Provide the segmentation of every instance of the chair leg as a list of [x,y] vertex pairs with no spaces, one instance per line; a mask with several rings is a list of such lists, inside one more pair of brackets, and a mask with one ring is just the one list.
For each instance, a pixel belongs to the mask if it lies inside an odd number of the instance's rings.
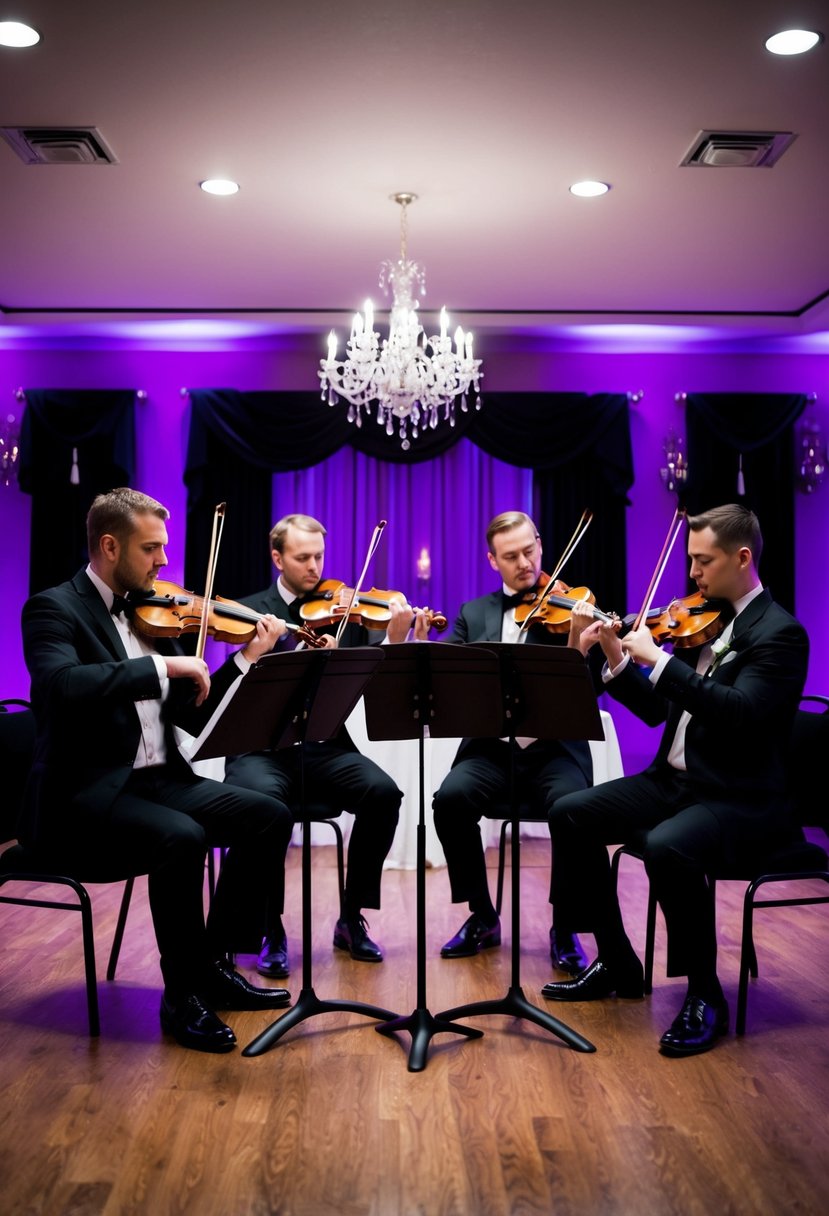
[[754,896],[757,884],[753,882],[748,885],[744,898],[743,910],[737,1009],[735,1030],[737,1035],[745,1035],[748,992],[748,981],[750,970],[755,979],[757,973],[756,956],[753,938],[753,922]]
[[89,1028],[90,1037],[100,1037],[100,1026],[94,941],[91,903],[88,893],[82,885],[73,883],[73,888],[78,896],[82,921],[82,931]]
[[499,840],[499,858],[495,907],[496,914],[500,917],[503,898],[503,892],[505,877],[506,855],[506,835],[511,823],[510,819],[503,819],[501,826]]
[[334,820],[323,820],[329,825],[335,833],[336,840],[338,873],[338,882],[340,917],[342,919],[344,915],[345,897],[345,869],[344,846],[343,834],[339,824]]
[[646,933],[644,975],[644,993],[650,995],[653,990],[653,980],[656,924],[657,901],[649,884],[646,920]]
[[134,886],[135,878],[131,877],[126,882],[123,894],[106,973],[106,977],[109,982],[114,980],[126,922]]

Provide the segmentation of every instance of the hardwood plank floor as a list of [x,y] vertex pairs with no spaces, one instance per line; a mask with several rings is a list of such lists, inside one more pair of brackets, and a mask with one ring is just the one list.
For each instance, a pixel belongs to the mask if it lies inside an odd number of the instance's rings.
[[[522,843],[522,988],[527,997],[596,1044],[595,1054],[580,1053],[531,1022],[490,1015],[466,1020],[485,1032],[478,1041],[443,1033],[432,1038],[424,1071],[408,1072],[410,1035],[378,1035],[374,1021],[354,1013],[329,1013],[298,1024],[262,1056],[208,1056],[186,1051],[161,1035],[158,1024],[159,975],[143,880],[139,880],[115,983],[100,982],[102,1037],[87,1038],[79,926],[70,914],[1,907],[0,1030],[4,1088],[0,1142],[0,1207],[7,1216],[124,1216],[135,1213],[240,1216],[470,1216],[736,1214],[824,1213],[829,1207],[829,908],[799,908],[760,913],[757,934],[761,978],[751,986],[746,1037],[728,1036],[713,1052],[684,1062],[660,1057],[656,1043],[681,1002],[685,985],[664,977],[664,932],[659,929],[654,994],[643,1000],[552,1007],[538,993],[551,974],[547,950],[549,845],[532,839]],[[370,914],[371,932],[387,951],[382,966],[359,964],[331,948],[336,884],[334,849],[313,848],[314,920],[313,987],[319,998],[361,1001],[409,1014],[416,1008],[416,878],[412,872],[386,871],[383,910]],[[440,960],[436,952],[466,914],[449,904],[446,871],[428,870],[426,1004],[433,1014],[466,1002],[504,996],[510,984],[509,907],[503,920],[505,947],[471,960]],[[718,897],[722,980],[735,1013],[741,884],[722,884]],[[295,968],[288,985],[296,997],[301,987],[300,849],[290,850],[287,923]],[[642,866],[623,863],[622,906],[634,944],[643,947],[645,888]],[[92,889],[101,978],[120,896],[120,887]],[[270,1015],[228,1014],[242,1048],[271,1023]],[[239,963],[251,975],[252,958]]]

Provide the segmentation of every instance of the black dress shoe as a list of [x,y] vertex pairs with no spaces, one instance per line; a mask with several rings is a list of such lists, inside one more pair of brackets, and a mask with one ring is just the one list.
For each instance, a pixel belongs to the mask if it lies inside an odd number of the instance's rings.
[[711,1049],[719,1037],[727,1033],[729,1017],[728,1007],[725,1002],[711,1004],[698,997],[688,997],[671,1026],[660,1038],[660,1050],[663,1055],[681,1057],[698,1054]]
[[165,993],[162,997],[160,1008],[160,1020],[163,1031],[174,1036],[182,1046],[203,1052],[224,1053],[232,1051],[237,1041],[233,1031],[205,1006],[200,997],[194,994],[174,1000]]
[[364,917],[361,915],[352,919],[339,919],[336,923],[333,941],[334,948],[348,951],[354,960],[369,962],[381,962],[383,958],[382,952],[378,945],[369,938],[367,931],[367,923]]
[[212,973],[202,987],[199,994],[209,1006],[224,1010],[254,1011],[280,1008],[288,1005],[291,999],[289,991],[282,988],[263,988],[252,985],[228,963],[224,961],[219,961],[214,964]]
[[550,930],[550,956],[553,967],[576,976],[588,967],[588,959],[577,936],[566,930],[556,930],[554,925]]
[[288,961],[287,940],[284,930],[279,933],[264,938],[258,957],[256,967],[258,974],[270,978],[286,978],[290,973]]
[[547,999],[565,1001],[586,1001],[603,999],[614,994],[618,997],[629,999],[638,999],[644,996],[644,980],[641,965],[636,969],[632,968],[618,973],[609,968],[601,959],[597,959],[575,979],[570,981],[549,983],[542,988],[541,995]]
[[444,944],[440,952],[443,958],[454,958],[474,956],[482,950],[501,946],[501,934],[500,921],[496,920],[495,926],[487,926],[479,916],[473,913],[463,924],[457,934]]

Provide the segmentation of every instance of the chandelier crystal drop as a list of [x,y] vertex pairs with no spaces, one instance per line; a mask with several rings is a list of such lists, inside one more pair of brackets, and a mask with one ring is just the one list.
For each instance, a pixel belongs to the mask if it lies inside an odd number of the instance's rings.
[[460,410],[468,412],[470,387],[474,394],[474,409],[481,409],[479,384],[481,360],[473,358],[473,335],[458,327],[453,337],[449,337],[449,318],[444,307],[440,312],[440,334],[427,336],[418,319],[418,296],[425,294],[425,269],[407,258],[407,206],[418,197],[406,191],[390,196],[401,208],[401,244],[399,261],[383,261],[378,285],[392,296],[388,338],[384,340],[374,328],[374,312],[371,300],[365,302],[364,313],[355,315],[344,358],[337,357],[338,338],[332,330],[328,338],[328,355],[320,363],[321,397],[334,407],[343,398],[349,403],[347,419],[360,427],[364,416],[372,417],[371,403],[376,404],[375,420],[392,436],[396,419],[401,447],[406,451],[424,428],[435,429],[441,420],[455,426],[456,399],[460,397]]

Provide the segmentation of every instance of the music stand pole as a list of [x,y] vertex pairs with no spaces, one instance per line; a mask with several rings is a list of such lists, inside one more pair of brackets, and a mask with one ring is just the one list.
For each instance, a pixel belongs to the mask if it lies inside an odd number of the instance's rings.
[[305,650],[264,657],[245,677],[206,744],[197,753],[196,758],[300,745],[300,803],[303,828],[302,861],[303,978],[301,992],[295,1004],[242,1050],[244,1057],[263,1054],[297,1023],[321,1014],[346,1011],[378,1019],[393,1019],[399,1015],[380,1007],[346,1000],[320,1000],[314,990],[312,980],[311,822],[306,812],[304,765],[305,740],[328,740],[337,733],[384,657],[384,648],[369,647],[346,650]]
[[457,723],[462,715],[466,725],[484,734],[497,732],[500,726],[499,678],[496,659],[485,652],[474,653],[471,647],[431,643],[410,643],[386,647],[386,658],[364,696],[367,732],[370,739],[419,739],[419,795],[417,833],[416,914],[417,1003],[412,1013],[388,1021],[374,1029],[387,1036],[406,1030],[412,1036],[407,1069],[420,1072],[426,1066],[429,1043],[437,1033],[448,1032],[471,1038],[481,1037],[482,1031],[454,1023],[449,1017],[432,1015],[426,1001],[425,829],[425,789],[424,740],[427,726],[433,736],[451,737],[462,733]]
[[[530,1021],[556,1035],[574,1049],[587,1053],[597,1050],[592,1043],[559,1020],[536,1006],[526,998],[520,983],[520,825],[515,777],[516,733],[537,737],[602,738],[603,732],[587,669],[576,651],[493,643],[487,646],[501,655],[505,723],[509,736],[510,761],[511,858],[511,984],[503,998],[473,1002],[444,1011],[436,1016],[447,1019],[484,1014],[500,1014]],[[557,734],[550,720],[554,713],[554,704],[566,707],[566,721],[560,723],[565,735]],[[562,681],[556,698],[551,697],[551,680]]]

